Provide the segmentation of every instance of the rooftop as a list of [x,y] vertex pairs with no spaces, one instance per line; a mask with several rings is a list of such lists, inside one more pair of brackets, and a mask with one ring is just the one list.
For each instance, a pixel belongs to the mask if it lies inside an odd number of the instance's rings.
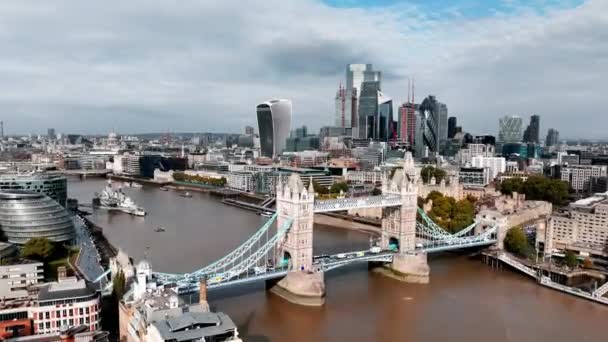
[[40,302],[74,298],[87,297],[95,295],[96,291],[88,287],[83,279],[79,280],[74,277],[68,277],[52,283],[40,289],[38,300]]
[[608,200],[608,192],[604,193],[597,193],[590,197],[585,198],[577,201],[572,204],[573,206],[582,207],[586,207],[594,205],[606,200]]
[[202,312],[189,312],[177,317],[171,318],[153,323],[164,340],[181,341],[188,341],[200,338],[210,337],[229,333],[236,330],[236,326],[226,314],[220,312],[216,313]]

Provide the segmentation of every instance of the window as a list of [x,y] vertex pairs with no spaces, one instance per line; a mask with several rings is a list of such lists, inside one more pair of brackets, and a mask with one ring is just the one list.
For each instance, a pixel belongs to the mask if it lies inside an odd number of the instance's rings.
[[73,314],[73,309],[69,309],[69,316],[72,317],[73,317],[74,313]]
[[82,306],[80,309],[79,307],[79,314],[81,315],[85,314],[84,313]]
[[50,329],[51,325],[50,327],[50,322],[46,322],[45,326],[46,324],[46,329]]

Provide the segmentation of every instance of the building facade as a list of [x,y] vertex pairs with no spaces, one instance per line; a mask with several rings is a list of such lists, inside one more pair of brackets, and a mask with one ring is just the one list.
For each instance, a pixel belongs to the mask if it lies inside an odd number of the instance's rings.
[[32,285],[35,285],[44,278],[44,270],[42,262],[26,261],[0,266],[0,298],[3,298],[4,300],[22,298],[28,297],[28,293],[27,288]]
[[523,123],[522,118],[518,116],[508,115],[499,119],[499,126],[498,141],[505,143],[517,143],[522,141],[523,135],[522,129]]
[[569,183],[572,189],[573,189],[578,193],[585,193],[591,191],[591,179],[594,177],[607,177],[607,166],[603,165],[566,165],[561,168],[561,180]]
[[484,168],[486,167],[489,168],[490,175],[490,179],[493,180],[500,174],[506,172],[506,162],[505,158],[501,157],[489,157],[477,156],[472,158],[472,163],[471,163],[473,167]]
[[287,139],[289,135],[290,131],[292,115],[292,104],[290,100],[282,99],[270,100],[258,105],[256,108],[257,112],[258,128],[260,139],[261,156],[274,159],[279,156],[285,148]]
[[599,193],[591,197],[580,200],[571,204],[566,212],[552,214],[547,235],[547,240],[544,244],[548,244],[552,247],[550,252],[562,250],[568,250],[575,251],[586,256],[599,257],[608,258],[608,193]]
[[540,116],[536,115],[532,115],[530,118],[530,123],[527,127],[524,133],[524,142],[535,143],[537,144],[540,143]]
[[418,105],[410,102],[403,104],[398,110],[398,115],[397,128],[399,140],[403,143],[406,143],[413,147],[415,143],[416,131],[416,118],[419,114],[417,113],[418,109]]
[[485,167],[461,167],[459,173],[459,182],[464,186],[473,186],[482,187],[488,185],[490,182],[490,173],[489,168]]
[[10,243],[24,245],[29,239],[37,237],[44,237],[56,242],[66,242],[75,239],[75,231],[74,224],[68,211],[52,199],[43,194],[25,191],[13,190],[11,191],[0,192],[0,231]]
[[91,332],[101,329],[101,304],[99,294],[93,289],[88,287],[84,280],[79,280],[72,277],[59,279],[57,282],[51,283],[41,288],[38,297],[38,305],[30,309],[31,315],[33,320],[34,330],[36,334],[44,334],[57,333],[66,328],[83,325],[87,326]]
[[6,173],[4,174],[0,174],[0,191],[9,190],[22,190],[31,191],[44,194],[56,201],[61,205],[65,207],[67,199],[67,180],[65,176],[48,174],[34,173]]

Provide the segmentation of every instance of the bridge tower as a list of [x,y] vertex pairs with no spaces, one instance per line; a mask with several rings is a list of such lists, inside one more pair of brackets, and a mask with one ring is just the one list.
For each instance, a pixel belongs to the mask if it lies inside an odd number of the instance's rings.
[[416,251],[416,226],[418,189],[417,184],[417,177],[413,158],[410,152],[406,152],[404,162],[403,169],[397,169],[391,179],[383,178],[382,194],[400,196],[402,205],[398,207],[388,207],[383,209],[381,243],[382,249],[392,249],[398,251],[391,264],[386,266],[387,275],[403,281],[417,283],[428,283],[430,270],[427,261],[426,253]]
[[404,165],[403,169],[397,169],[391,179],[383,179],[382,193],[386,195],[393,195],[400,196],[402,205],[399,207],[388,207],[383,209],[382,224],[381,247],[384,249],[396,249],[401,253],[414,251],[416,243],[416,225],[417,203],[417,179],[414,165],[414,161],[411,153],[407,152],[405,156]]
[[281,178],[277,185],[276,205],[277,209],[277,228],[281,229],[287,220],[292,220],[291,227],[284,239],[277,244],[275,259],[275,264],[279,266],[289,265],[289,271],[283,279],[267,281],[267,286],[272,292],[293,303],[304,305],[318,306],[324,303],[325,291],[324,275],[322,271],[313,270],[313,242],[314,200],[315,194],[311,178],[307,189],[298,174],[292,174],[284,185]]
[[286,221],[292,219],[291,227],[283,240],[279,242],[275,259],[277,266],[289,262],[291,270],[312,271],[313,253],[313,248],[314,192],[312,180],[309,183],[308,190],[304,185],[300,177],[294,173],[289,178],[286,184],[282,184],[282,180],[279,180],[277,187],[276,202],[277,214],[277,229],[281,229]]

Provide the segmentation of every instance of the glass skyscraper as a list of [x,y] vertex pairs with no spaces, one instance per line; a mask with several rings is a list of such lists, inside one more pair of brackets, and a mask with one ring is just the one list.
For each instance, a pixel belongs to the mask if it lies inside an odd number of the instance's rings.
[[282,99],[278,100],[270,100],[260,104],[256,107],[259,130],[261,156],[273,158],[278,157],[285,148],[287,139],[290,132],[292,112],[292,104],[290,100]]
[[520,116],[505,116],[499,119],[499,126],[498,141],[505,143],[512,143],[521,142],[523,133],[522,130],[523,122]]

